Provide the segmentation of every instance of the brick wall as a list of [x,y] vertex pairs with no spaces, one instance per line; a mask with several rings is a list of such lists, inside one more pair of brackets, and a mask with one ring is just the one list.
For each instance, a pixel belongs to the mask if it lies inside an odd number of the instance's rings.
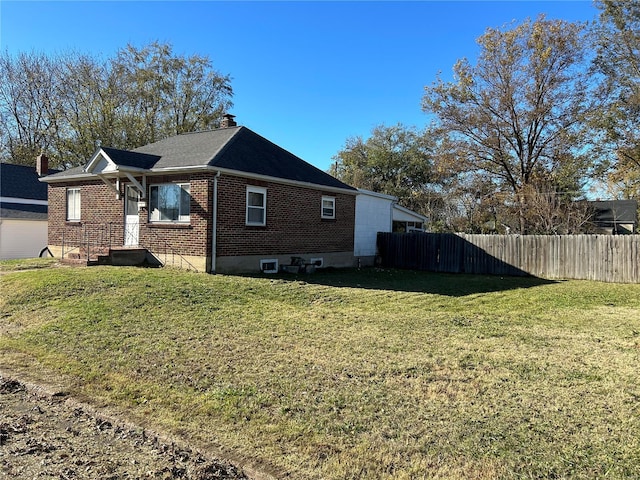
[[[223,174],[218,180],[218,215],[217,256],[299,254],[321,252],[352,252],[354,237],[355,196],[269,182],[262,182]],[[81,241],[83,233],[91,228],[102,228],[115,246],[123,246],[124,204],[125,183],[121,182],[121,199],[117,200],[114,191],[101,181],[49,185],[49,245],[62,245],[62,233],[67,244]],[[168,248],[182,255],[210,257],[214,174],[205,172],[186,176],[147,176],[147,185],[171,182],[189,182],[191,197],[189,225],[149,223],[148,208],[140,210],[140,244],[156,252],[165,253]],[[247,184],[265,187],[267,192],[266,227],[245,226],[246,193]],[[81,222],[66,222],[66,187],[81,187]],[[336,220],[321,220],[321,199],[323,195],[336,197]]]
[[168,246],[182,255],[203,256],[210,256],[211,247],[213,175],[204,173],[187,176],[177,176],[147,177],[147,185],[174,182],[190,182],[190,193],[191,197],[190,210],[190,221],[189,225],[177,224],[149,223],[148,218],[148,208],[140,211],[140,244],[158,253],[164,253]]
[[[101,181],[61,184],[49,184],[48,189],[49,206],[48,211],[48,245],[62,245],[64,236],[64,241],[67,246],[77,245],[86,240],[86,234],[89,233],[92,243],[101,239],[117,245],[122,245],[123,239],[124,199],[117,200],[115,193]],[[66,222],[66,189],[78,186],[81,190],[81,217],[79,222]]]
[[[298,254],[321,252],[338,252],[353,251],[354,222],[355,212],[355,196],[269,182],[261,182],[233,176],[221,176],[218,186],[218,213],[217,248],[218,256]],[[266,224],[264,227],[246,226],[246,188],[248,184],[267,188]],[[336,220],[321,220],[321,199],[324,194],[336,198]]]

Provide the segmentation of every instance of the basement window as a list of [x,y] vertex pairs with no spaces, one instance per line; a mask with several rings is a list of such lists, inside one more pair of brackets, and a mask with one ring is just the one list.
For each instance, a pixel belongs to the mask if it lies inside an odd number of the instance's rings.
[[278,273],[278,260],[276,259],[261,259],[260,262],[260,270],[264,273]]
[[324,266],[324,261],[322,257],[318,257],[320,258],[311,258],[309,261],[309,263],[317,268],[323,268]]

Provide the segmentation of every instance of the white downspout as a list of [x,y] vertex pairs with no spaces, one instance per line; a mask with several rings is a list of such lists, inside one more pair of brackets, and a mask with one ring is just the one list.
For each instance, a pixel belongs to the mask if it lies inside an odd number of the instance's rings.
[[217,242],[217,202],[218,180],[220,176],[220,171],[218,171],[214,177],[213,199],[212,226],[212,240],[211,263],[211,269],[210,273],[215,275],[216,271],[216,264]]

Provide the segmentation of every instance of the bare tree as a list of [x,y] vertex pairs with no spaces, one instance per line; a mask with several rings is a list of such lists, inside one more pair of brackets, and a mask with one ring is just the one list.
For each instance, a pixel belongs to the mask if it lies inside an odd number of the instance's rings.
[[174,54],[171,45],[156,42],[139,49],[130,45],[123,49],[112,59],[102,60],[89,55],[71,53],[50,57],[40,54],[21,54],[12,56],[5,52],[0,58],[0,160],[15,163],[32,164],[39,153],[46,151],[52,166],[68,167],[84,163],[100,144],[123,149],[133,148],[182,132],[208,129],[218,125],[224,113],[232,106],[230,78],[215,71],[208,57],[193,55],[188,57]]
[[14,164],[33,164],[38,154],[51,148],[60,127],[58,116],[62,106],[58,98],[59,81],[55,63],[42,54],[30,53],[23,53],[13,58],[5,51],[0,57],[0,145],[0,153],[3,159],[11,159]]
[[601,12],[599,21],[596,26],[597,42],[597,55],[594,62],[595,69],[604,77],[599,94],[606,99],[602,113],[596,118],[598,126],[603,129],[609,147],[615,152],[614,163],[609,176],[609,184],[617,186],[616,190],[628,198],[640,195],[640,0],[603,0],[596,3]]
[[556,187],[570,191],[578,190],[593,165],[594,159],[588,156],[589,138],[585,122],[595,105],[590,94],[591,83],[586,73],[586,32],[585,25],[556,20],[547,20],[542,16],[534,21],[528,20],[510,29],[489,29],[478,40],[481,49],[476,66],[463,59],[454,66],[455,79],[451,82],[437,81],[425,89],[423,111],[435,114],[437,123],[451,148],[451,160],[468,174],[485,178],[517,210],[518,224],[512,226],[522,233],[529,231],[531,226],[527,213],[531,197],[529,193],[537,178],[554,178]]
[[222,116],[231,106],[230,100],[232,93],[229,76],[221,74],[214,70],[208,57],[194,55],[187,57],[174,55],[171,45],[155,42],[140,49],[130,45],[120,51],[112,63],[112,69],[116,76],[122,83],[122,90],[126,96],[127,107],[126,122],[132,126],[128,129],[137,133],[136,143],[141,144],[150,143],[171,135],[192,131],[208,129],[217,126]]

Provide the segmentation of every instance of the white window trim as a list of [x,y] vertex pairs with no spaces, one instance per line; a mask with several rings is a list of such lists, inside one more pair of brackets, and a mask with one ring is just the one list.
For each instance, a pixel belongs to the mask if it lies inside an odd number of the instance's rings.
[[[75,221],[80,221],[81,217],[81,187],[75,187],[71,188],[66,188],[66,220],[74,222]],[[69,196],[70,192],[77,192],[74,196],[74,201],[73,208],[71,208],[70,200]]]
[[[322,196],[321,205],[321,218],[324,219],[335,219],[336,217],[336,199],[335,197],[327,196]],[[332,215],[325,215],[325,210],[324,205],[325,201],[329,201],[331,202],[333,207],[332,210]]]
[[149,196],[148,203],[149,207],[148,216],[148,221],[151,223],[167,223],[186,224],[190,224],[190,212],[191,208],[189,208],[189,215],[180,215],[180,211],[177,220],[166,220],[158,219],[156,220],[152,219],[153,211],[153,206],[151,203],[151,188],[168,185],[176,185],[182,189],[185,185],[188,187],[187,191],[190,196],[190,182],[166,182],[162,183],[151,184],[149,187]]
[[[265,187],[247,186],[246,191],[246,209],[245,224],[248,226],[266,226],[266,215],[267,211],[266,207],[267,203],[267,190]],[[263,218],[262,222],[253,222],[249,221],[249,208],[255,208],[253,209],[261,208],[263,212]],[[263,206],[249,206],[249,197],[250,193],[257,193],[263,195]]]

